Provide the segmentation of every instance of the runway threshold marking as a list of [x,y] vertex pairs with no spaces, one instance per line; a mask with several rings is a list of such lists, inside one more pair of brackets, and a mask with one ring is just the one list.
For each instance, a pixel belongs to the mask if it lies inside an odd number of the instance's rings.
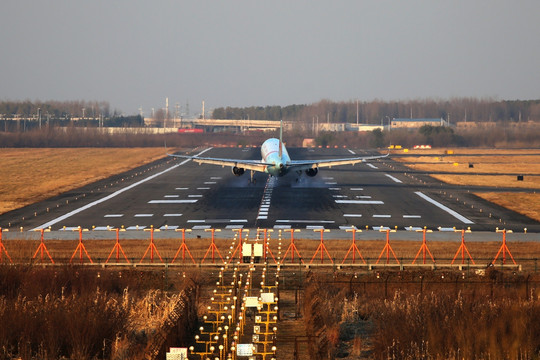
[[[180,163],[172,166],[169,168],[141,180],[104,197],[81,207],[63,215],[58,217],[35,228],[31,230],[42,229],[47,228],[74,215],[113,198],[146,182],[164,174],[185,164],[192,159],[186,159]],[[206,149],[195,155],[195,156],[199,156],[208,151],[212,149],[212,147]]]
[[468,219],[455,211],[440,203],[426,195],[421,192],[418,191],[414,193],[416,194],[425,200],[443,210],[456,218],[466,224],[474,224],[474,222]]

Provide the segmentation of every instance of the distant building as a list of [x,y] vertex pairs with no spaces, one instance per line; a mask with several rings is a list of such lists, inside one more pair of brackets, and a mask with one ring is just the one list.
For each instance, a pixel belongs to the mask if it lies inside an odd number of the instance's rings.
[[433,126],[450,126],[448,122],[441,118],[420,118],[416,119],[402,118],[395,118],[391,120],[391,129],[406,128],[419,128],[426,125]]

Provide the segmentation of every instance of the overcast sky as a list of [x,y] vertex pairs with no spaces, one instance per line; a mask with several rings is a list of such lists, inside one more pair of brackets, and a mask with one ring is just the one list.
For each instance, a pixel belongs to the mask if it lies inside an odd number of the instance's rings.
[[152,109],[163,107],[168,96],[171,108],[178,102],[183,108],[188,101],[192,113],[199,112],[204,99],[207,110],[221,106],[238,106],[308,104],[324,99],[339,101],[403,100],[425,98],[473,97],[506,100],[540,99],[540,1],[505,1],[491,0],[439,1],[435,0],[355,1],[288,0],[254,1],[197,0],[155,1],[119,0],[65,1],[1,0],[0,5],[0,100],[69,100],[108,101],[112,108],[135,115],[141,105],[147,117]]

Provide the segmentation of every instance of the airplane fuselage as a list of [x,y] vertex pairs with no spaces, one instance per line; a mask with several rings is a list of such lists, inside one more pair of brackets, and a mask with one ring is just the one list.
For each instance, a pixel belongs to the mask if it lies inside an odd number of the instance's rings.
[[[287,166],[291,161],[291,160],[285,146],[279,139],[275,138],[268,139],[262,144],[261,149],[262,162],[266,163],[273,164],[272,166],[267,166],[264,171],[274,176],[284,176],[288,171],[289,167]],[[280,149],[280,144],[281,146],[281,152]]]

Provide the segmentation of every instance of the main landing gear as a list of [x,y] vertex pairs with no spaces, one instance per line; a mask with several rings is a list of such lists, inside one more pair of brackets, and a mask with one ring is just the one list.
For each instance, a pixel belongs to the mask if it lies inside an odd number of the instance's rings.
[[254,175],[255,171],[254,170],[250,170],[250,180],[249,184],[255,184],[256,182],[256,178],[255,180]]

